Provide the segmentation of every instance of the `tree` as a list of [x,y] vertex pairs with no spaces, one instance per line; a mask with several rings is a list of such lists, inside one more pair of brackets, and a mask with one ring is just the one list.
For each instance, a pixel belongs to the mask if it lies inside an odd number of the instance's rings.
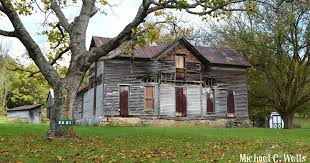
[[281,1],[272,1],[274,2],[258,5],[259,11],[255,14],[247,14],[235,15],[236,17],[230,21],[222,28],[216,28],[208,38],[212,38],[216,44],[225,47],[230,47],[238,50],[249,60],[253,67],[249,69],[249,78],[250,108],[256,105],[260,108],[275,109],[281,116],[285,123],[284,128],[292,128],[294,113],[305,107],[305,103],[310,100],[310,8],[310,3],[305,1],[295,1],[291,2]]
[[[9,71],[9,73],[11,77],[11,88],[7,95],[7,106],[8,108],[12,108],[24,105],[41,104],[45,104],[46,102],[47,95],[49,91],[49,87],[46,81],[43,76],[39,74],[35,76],[29,76],[29,73],[22,71],[17,71]],[[32,64],[27,66],[17,65],[19,64],[15,63],[8,66],[7,67],[8,70],[19,69],[23,69],[31,71],[37,71],[37,70],[36,66]],[[16,68],[11,68],[14,67]]]
[[[115,37],[101,46],[87,51],[85,43],[87,28],[90,18],[94,16],[101,7],[98,5],[109,5],[106,0],[82,0],[80,12],[70,23],[61,9],[70,6],[70,3],[77,3],[76,0],[69,1],[65,0],[42,0],[40,4],[35,0],[11,1],[13,0],[0,0],[0,11],[8,17],[14,28],[14,31],[10,31],[0,30],[0,35],[11,37],[15,37],[19,39],[27,49],[29,55],[45,78],[54,90],[55,97],[54,105],[49,128],[48,136],[52,138],[63,137],[70,137],[76,135],[72,126],[68,127],[58,126],[57,124],[58,120],[68,119],[72,119],[72,105],[78,89],[86,72],[92,64],[100,58],[105,59],[112,58],[118,55],[114,50],[124,43],[130,44],[140,38],[144,40],[154,41],[154,37],[147,38],[138,36],[148,35],[147,29],[144,28],[146,23],[145,20],[147,16],[165,9],[173,9],[184,10],[189,13],[202,16],[213,13],[218,14],[227,12],[245,10],[236,7],[247,0],[212,0],[208,1],[202,0],[193,1],[181,0],[143,0],[138,10],[134,19]],[[50,29],[42,32],[48,36],[51,42],[56,43],[55,49],[58,52],[50,63],[44,56],[40,48],[31,36],[20,19],[19,15],[31,15],[35,5],[44,12],[52,11],[58,19],[58,22],[53,23],[49,23]],[[53,65],[61,55],[69,51],[71,58],[69,67],[64,78],[61,78],[57,72],[53,67]]]
[[10,89],[11,82],[10,81],[11,76],[6,68],[9,63],[14,61],[6,54],[8,53],[8,49],[2,41],[0,43],[0,115],[3,115],[5,112],[7,106],[7,102],[6,98]]

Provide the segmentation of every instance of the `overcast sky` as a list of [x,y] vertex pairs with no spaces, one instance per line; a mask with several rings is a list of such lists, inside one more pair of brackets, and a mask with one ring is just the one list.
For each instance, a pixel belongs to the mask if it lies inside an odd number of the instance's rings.
[[[106,15],[99,13],[92,18],[88,27],[87,34],[87,45],[89,45],[91,37],[92,36],[114,37],[133,19],[136,13],[141,2],[141,0],[110,0],[110,4],[116,5],[112,7],[113,8],[108,7],[104,10],[108,13]],[[44,14],[40,13],[34,13],[33,15],[25,17],[23,15],[21,18],[24,24],[31,34],[35,40],[43,49],[48,47],[47,38],[38,34],[38,32],[42,30],[42,26],[41,25],[44,20]],[[10,48],[9,55],[15,58],[19,58],[25,53],[25,49],[23,45],[17,39],[13,38],[1,38],[2,42],[3,42]],[[72,20],[79,12],[80,7],[76,6],[63,10],[69,20]],[[0,18],[0,28],[4,30],[14,30],[11,24],[7,18]],[[196,16],[186,15],[182,17],[187,21],[192,21],[187,24],[201,24],[200,18]],[[50,17],[51,20],[56,18]]]

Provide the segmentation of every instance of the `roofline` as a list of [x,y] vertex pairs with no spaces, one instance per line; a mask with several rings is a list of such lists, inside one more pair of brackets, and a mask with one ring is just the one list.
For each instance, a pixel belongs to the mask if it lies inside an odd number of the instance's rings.
[[249,68],[253,66],[250,65],[241,65],[231,64],[227,64],[213,63],[209,63],[209,66],[214,66],[229,67],[244,68]]
[[[8,112],[17,111],[31,110],[33,110],[37,108],[42,106],[42,104],[35,104],[37,105],[33,105],[33,107],[28,109],[15,109],[13,108],[5,110]],[[26,106],[28,105],[23,105]],[[21,107],[23,106],[18,106]],[[14,107],[17,108],[19,107]]]
[[156,56],[153,57],[154,60],[156,60],[160,59],[163,55],[167,55],[177,44],[178,46],[178,43],[183,43],[186,48],[194,54],[192,55],[195,55],[197,59],[198,59],[202,62],[206,63],[210,63],[210,61],[209,61],[204,57],[203,56],[196,48],[183,37],[182,37],[178,39],[177,39],[170,45],[160,53]]
[[[125,60],[131,60],[129,59],[138,60],[158,60],[162,55],[166,54],[175,46],[179,43],[184,43],[184,44],[201,62],[205,64],[220,66],[227,67],[235,67],[248,68],[253,66],[239,53],[242,58],[248,63],[248,65],[244,65],[219,63],[212,63],[199,52],[186,38],[182,37],[180,37],[174,41],[157,55],[151,58],[138,57],[130,58],[132,57],[122,56],[118,56],[114,58],[107,60],[118,60],[116,59]],[[91,48],[96,47],[94,40],[94,37],[103,38],[99,36],[92,36],[91,43],[89,50],[91,50]],[[232,50],[236,53],[238,53],[235,49],[229,49]],[[111,39],[110,37],[109,39]]]

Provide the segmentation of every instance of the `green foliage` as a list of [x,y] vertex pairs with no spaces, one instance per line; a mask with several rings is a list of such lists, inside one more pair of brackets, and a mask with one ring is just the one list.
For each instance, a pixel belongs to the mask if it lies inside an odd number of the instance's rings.
[[14,61],[9,57],[5,54],[0,54],[0,115],[3,115],[5,112],[7,105],[7,96],[11,89],[12,80],[13,76],[10,72],[10,71],[6,69],[10,64],[14,63]]
[[185,8],[188,7],[189,4],[188,4],[187,0],[181,0],[177,1],[176,5],[176,9],[180,10]]
[[[306,40],[309,40],[308,33],[310,6],[303,4],[283,2],[276,10],[268,5],[260,5],[256,14],[244,14],[236,15],[231,19],[226,19],[226,24],[222,26],[211,26],[213,32],[208,34],[205,40],[213,40],[213,45],[235,49],[242,53],[247,60],[251,63],[252,67],[248,70],[249,96],[249,101],[250,113],[263,112],[267,112],[273,110],[284,113],[293,112],[303,107],[302,97],[305,97],[309,92],[310,85],[309,81],[310,68],[302,58],[309,55],[307,51],[310,47]],[[271,5],[277,5],[275,2]]]
[[[36,77],[29,77],[29,73],[27,72],[18,71],[14,72],[11,72],[13,76],[12,78],[11,89],[7,97],[8,104],[6,105],[10,108],[11,108],[23,105],[38,104],[45,104],[47,96],[49,90],[49,86],[47,82],[44,77],[40,74],[35,76]],[[29,65],[22,68],[33,71],[37,71],[37,69],[35,65]]]

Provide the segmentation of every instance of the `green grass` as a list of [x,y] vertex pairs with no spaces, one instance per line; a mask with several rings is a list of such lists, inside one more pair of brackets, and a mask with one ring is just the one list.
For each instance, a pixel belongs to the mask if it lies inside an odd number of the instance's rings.
[[254,154],[258,155],[277,154],[300,154],[306,156],[309,162],[310,157],[310,129],[294,129],[290,130],[274,129],[244,128],[229,129],[227,128],[140,128],[110,127],[106,128],[79,126],[75,128],[80,138],[69,140],[47,140],[45,136],[48,126],[44,125],[14,124],[0,123],[0,162],[14,161],[37,162],[56,162],[60,161],[67,162],[109,162],[154,162],[210,162],[215,159],[221,162],[239,162],[240,154]]

